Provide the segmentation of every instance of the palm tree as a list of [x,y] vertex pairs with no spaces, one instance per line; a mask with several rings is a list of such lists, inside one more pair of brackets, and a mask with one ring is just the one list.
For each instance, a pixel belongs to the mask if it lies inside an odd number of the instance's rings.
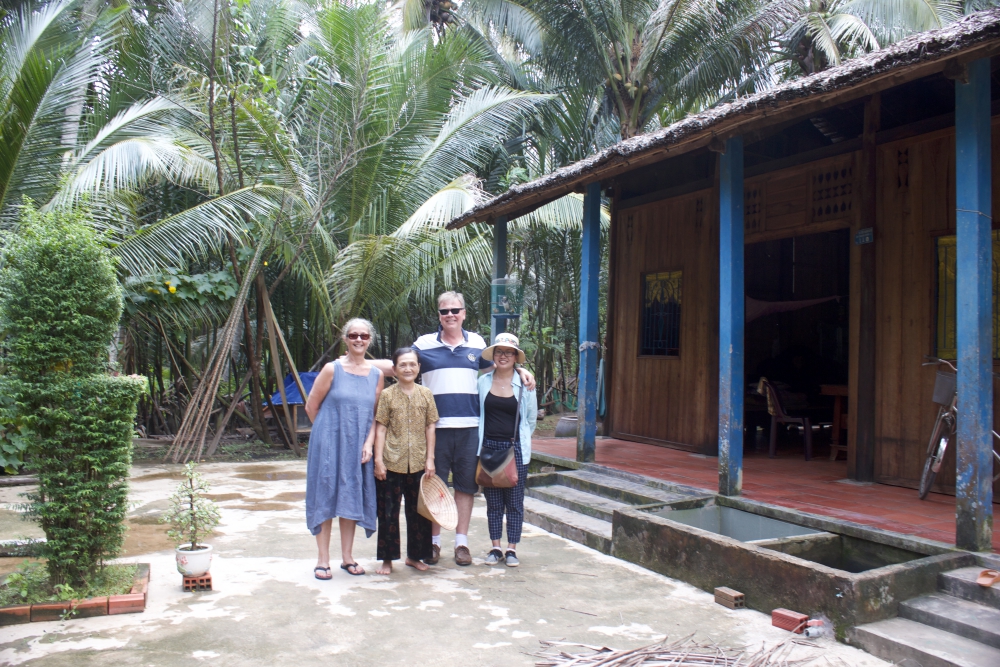
[[737,88],[750,73],[767,64],[767,53],[759,47],[769,41],[776,27],[793,17],[788,6],[779,2],[766,3],[759,0],[641,0],[637,2],[617,0],[467,0],[461,11],[499,37],[512,40],[533,56],[536,66],[561,83],[567,91],[578,89],[601,92],[605,112],[618,122],[620,138],[628,138],[644,132],[666,109],[672,116],[717,98],[720,91]]
[[391,15],[375,5],[352,7],[336,4],[320,10],[303,56],[310,65],[295,120],[303,145],[318,147],[308,156],[326,228],[340,249],[328,276],[331,292],[341,312],[368,313],[387,326],[406,319],[407,298],[425,295],[461,276],[488,274],[489,248],[477,242],[476,231],[444,232],[442,227],[448,220],[473,205],[483,195],[475,174],[496,148],[549,99],[547,95],[514,90],[499,84],[488,48],[459,29],[435,36],[428,28],[395,33]]
[[890,2],[883,0],[805,0],[798,8],[799,14],[778,39],[780,61],[793,66],[785,75],[808,74],[839,64],[844,59],[885,46],[916,32],[939,28],[959,18],[962,13],[962,4],[957,0],[897,0]]

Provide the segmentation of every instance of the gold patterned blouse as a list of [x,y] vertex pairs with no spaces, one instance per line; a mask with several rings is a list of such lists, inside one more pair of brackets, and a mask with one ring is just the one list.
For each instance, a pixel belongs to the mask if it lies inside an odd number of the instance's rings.
[[387,427],[386,439],[383,455],[383,462],[387,470],[398,473],[418,472],[423,470],[426,462],[426,426],[437,422],[439,418],[433,394],[430,389],[416,384],[412,395],[407,396],[396,383],[382,392],[376,414],[376,421]]

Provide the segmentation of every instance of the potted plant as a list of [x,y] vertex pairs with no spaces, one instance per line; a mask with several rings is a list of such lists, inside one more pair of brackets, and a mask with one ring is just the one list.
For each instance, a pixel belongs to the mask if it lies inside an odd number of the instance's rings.
[[213,530],[218,523],[220,518],[216,504],[202,495],[209,490],[210,486],[195,469],[197,464],[191,462],[186,465],[184,472],[184,481],[179,485],[170,499],[170,507],[161,520],[173,526],[167,533],[177,546],[175,550],[178,571],[187,577],[201,576],[209,571],[212,557],[212,546],[201,543]]

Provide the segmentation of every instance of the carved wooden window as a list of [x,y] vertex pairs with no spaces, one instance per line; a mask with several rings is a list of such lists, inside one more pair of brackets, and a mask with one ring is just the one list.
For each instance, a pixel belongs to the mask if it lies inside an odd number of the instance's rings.
[[642,283],[643,301],[640,351],[640,355],[669,356],[679,356],[679,349],[682,283],[682,271],[674,271],[644,274]]
[[744,216],[745,232],[748,233],[763,231],[764,227],[764,189],[762,185],[758,184],[753,186],[747,186],[744,193]]
[[[948,359],[957,359],[956,308],[956,237],[952,235],[937,237],[936,314],[936,353],[938,357]],[[992,232],[992,277],[993,359],[1000,359],[1000,308],[998,302],[1000,291],[1000,230]]]
[[852,214],[854,193],[854,184],[853,165],[845,164],[839,167],[831,167],[815,172],[812,178],[812,216],[813,222],[818,222],[843,218]]

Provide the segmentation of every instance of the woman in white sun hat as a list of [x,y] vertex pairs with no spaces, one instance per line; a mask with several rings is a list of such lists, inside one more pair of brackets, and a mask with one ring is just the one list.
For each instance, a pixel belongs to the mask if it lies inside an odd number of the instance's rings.
[[[490,537],[493,545],[486,559],[486,564],[493,565],[505,561],[508,567],[516,567],[519,563],[516,553],[522,530],[525,480],[531,455],[531,435],[535,428],[537,416],[536,391],[525,388],[515,368],[515,363],[524,364],[525,354],[520,348],[518,338],[510,333],[497,334],[494,344],[482,350],[482,358],[495,364],[494,370],[480,377],[478,383],[480,406],[479,434],[480,456],[485,451],[500,452],[513,446],[517,472],[517,484],[510,488],[484,488]],[[504,515],[506,515],[508,544],[505,552],[501,550]]]

